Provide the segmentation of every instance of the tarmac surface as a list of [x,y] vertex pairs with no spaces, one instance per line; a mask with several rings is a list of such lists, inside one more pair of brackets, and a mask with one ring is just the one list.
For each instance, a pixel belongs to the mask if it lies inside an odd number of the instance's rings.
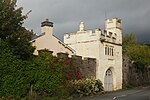
[[84,97],[72,99],[75,100],[150,100],[150,86],[146,87],[142,87],[133,89],[124,90],[121,90],[113,92],[111,92],[99,95]]

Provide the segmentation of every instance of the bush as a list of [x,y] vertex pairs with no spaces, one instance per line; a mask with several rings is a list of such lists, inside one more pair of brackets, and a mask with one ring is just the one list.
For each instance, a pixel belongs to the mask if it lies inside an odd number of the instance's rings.
[[8,97],[15,98],[23,98],[27,96],[27,95],[32,96],[35,94],[42,97],[45,96],[51,96],[55,95],[58,90],[63,86],[64,82],[63,82],[65,78],[64,79],[63,65],[61,60],[49,54],[45,53],[41,56],[36,57],[27,61],[23,61],[19,59],[16,58],[11,51],[11,50],[8,45],[4,42],[5,43],[0,42],[0,66],[0,74],[1,78],[0,85],[0,99],[1,97],[10,98]]
[[[35,91],[38,95],[45,96],[50,96],[55,95],[56,90],[58,90],[62,87],[64,83],[63,66],[62,61],[56,57],[53,56],[47,52],[43,52],[42,55],[39,56],[35,58],[33,63],[28,70],[29,74],[32,76],[30,80],[28,81],[30,81],[30,85],[34,86],[33,87],[33,91]],[[31,65],[30,63],[29,65]]]
[[75,95],[80,96],[86,96],[96,94],[104,92],[103,91],[103,87],[101,81],[98,79],[93,78],[89,79],[85,79],[79,80],[70,81],[68,87],[68,89],[71,89],[69,90],[72,96],[74,93]]

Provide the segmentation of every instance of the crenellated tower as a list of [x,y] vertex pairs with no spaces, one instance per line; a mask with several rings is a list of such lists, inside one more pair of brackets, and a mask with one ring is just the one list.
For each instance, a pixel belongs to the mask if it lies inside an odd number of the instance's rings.
[[106,91],[110,91],[117,90],[122,88],[122,24],[121,19],[117,18],[112,18],[114,19],[107,19],[105,22],[105,28],[106,29],[102,30],[99,28],[95,29],[95,31],[89,30],[84,29],[84,24],[82,21],[79,25],[79,29],[77,32],[69,33],[64,35],[64,43],[66,44],[75,50],[76,54],[81,56],[84,57],[96,58],[96,73],[95,71],[96,78],[101,80],[103,84],[105,92]]
[[122,44],[122,23],[121,19],[117,18],[114,18],[110,20],[108,18],[105,22],[105,27],[108,32],[107,33],[111,32],[113,37],[116,39],[116,43],[121,44]]

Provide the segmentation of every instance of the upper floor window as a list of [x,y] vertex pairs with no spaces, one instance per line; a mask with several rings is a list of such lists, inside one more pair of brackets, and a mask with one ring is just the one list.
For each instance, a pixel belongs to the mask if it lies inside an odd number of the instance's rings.
[[105,48],[105,55],[114,56],[114,47],[106,45]]

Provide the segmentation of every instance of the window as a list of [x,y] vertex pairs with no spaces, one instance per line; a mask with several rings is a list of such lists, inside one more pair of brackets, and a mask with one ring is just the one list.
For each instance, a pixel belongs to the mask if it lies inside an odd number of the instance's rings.
[[105,48],[105,55],[114,56],[114,47],[106,45]]

